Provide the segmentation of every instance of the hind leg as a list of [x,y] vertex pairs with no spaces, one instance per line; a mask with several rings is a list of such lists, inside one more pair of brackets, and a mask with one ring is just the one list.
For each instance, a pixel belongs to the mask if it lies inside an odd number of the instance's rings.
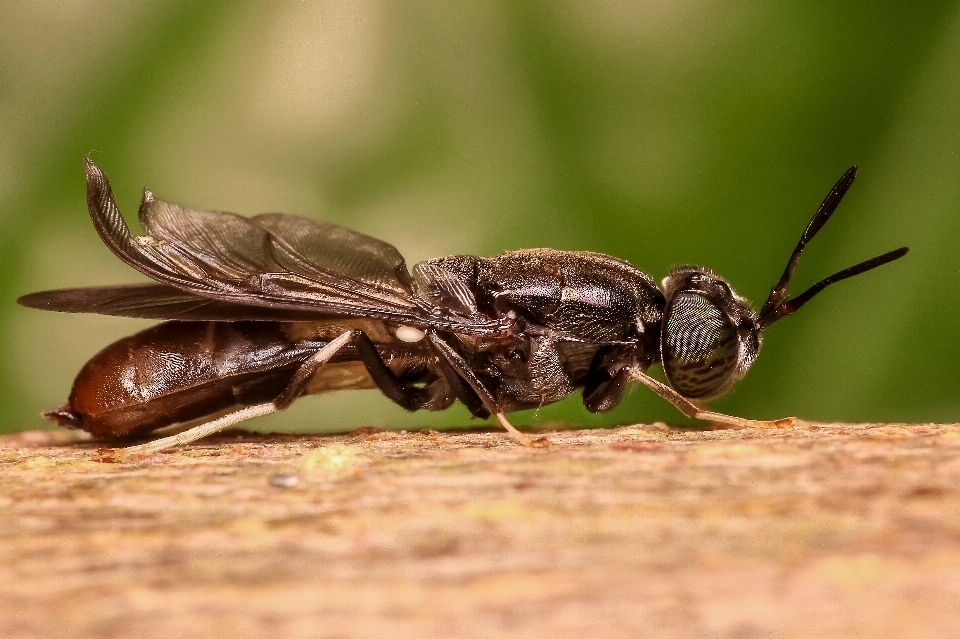
[[367,335],[358,329],[345,333],[323,346],[300,366],[287,386],[279,396],[271,402],[249,406],[196,426],[179,433],[143,444],[122,449],[125,453],[132,454],[152,453],[188,444],[230,427],[245,420],[284,410],[290,406],[305,390],[311,378],[341,349],[349,343],[353,344],[369,374],[383,394],[407,410],[417,410],[429,401],[438,399],[422,389],[408,387],[386,364]]
[[343,334],[325,345],[300,366],[289,385],[277,399],[271,402],[249,406],[176,434],[149,442],[120,449],[125,454],[149,454],[188,444],[226,429],[245,420],[265,415],[285,409],[300,395],[312,375],[350,341],[353,335],[352,331]]

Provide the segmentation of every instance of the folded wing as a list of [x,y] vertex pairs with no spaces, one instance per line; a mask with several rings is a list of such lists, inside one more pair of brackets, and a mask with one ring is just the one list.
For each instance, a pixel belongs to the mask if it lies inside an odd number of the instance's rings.
[[134,285],[67,289],[47,291],[26,295],[16,300],[20,305],[41,310],[75,313],[90,313],[142,319],[208,321],[309,321],[324,317],[313,311],[301,311],[236,304],[198,296],[164,284]]
[[[191,209],[156,199],[149,191],[145,191],[138,218],[148,235],[134,238],[117,208],[109,182],[99,168],[86,157],[88,210],[102,239],[121,260],[167,287],[160,288],[112,287],[91,290],[85,303],[79,291],[36,294],[23,299],[28,306],[47,303],[52,310],[76,310],[87,304],[85,312],[104,312],[128,309],[138,317],[159,317],[164,307],[196,319],[205,314],[221,315],[240,306],[275,310],[282,319],[306,319],[324,316],[368,317],[474,333],[489,333],[500,329],[498,322],[443,313],[420,300],[413,292],[410,277],[400,252],[387,243],[339,226],[302,217],[283,214],[269,214],[246,218],[232,213]],[[222,303],[218,306],[195,301],[193,296]],[[248,310],[235,320],[257,315]],[[188,296],[173,294],[171,287]]]

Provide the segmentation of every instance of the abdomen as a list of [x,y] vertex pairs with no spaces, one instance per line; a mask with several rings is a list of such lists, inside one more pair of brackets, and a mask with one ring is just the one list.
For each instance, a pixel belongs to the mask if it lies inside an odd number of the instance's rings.
[[168,425],[207,416],[229,408],[271,401],[283,391],[299,365],[312,351],[291,343],[281,324],[269,322],[166,322],[114,343],[93,357],[77,375],[67,405],[44,415],[64,426],[80,428],[100,437],[117,437],[144,433]]

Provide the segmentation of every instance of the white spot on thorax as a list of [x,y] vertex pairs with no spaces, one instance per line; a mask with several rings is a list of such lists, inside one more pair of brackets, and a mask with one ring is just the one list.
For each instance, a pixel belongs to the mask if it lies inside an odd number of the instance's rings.
[[425,336],[424,332],[414,327],[402,325],[396,329],[396,337],[401,341],[411,343],[415,343],[421,341]]

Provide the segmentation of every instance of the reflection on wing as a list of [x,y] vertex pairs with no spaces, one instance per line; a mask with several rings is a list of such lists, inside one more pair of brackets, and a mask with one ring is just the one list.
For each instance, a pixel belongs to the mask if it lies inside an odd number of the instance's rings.
[[86,157],[88,205],[93,222],[105,243],[126,263],[155,280],[195,295],[237,305],[307,312],[314,314],[380,318],[406,324],[450,329],[467,333],[482,334],[501,331],[500,322],[442,313],[419,299],[412,291],[411,280],[403,260],[395,248],[383,242],[339,226],[290,215],[268,214],[251,219],[225,212],[194,210],[157,200],[146,190],[139,217],[149,236],[134,239],[116,206],[109,183],[99,168]]
[[178,205],[156,200],[149,191],[145,191],[139,212],[139,220],[151,239],[150,249],[165,257],[174,268],[180,266],[199,277],[220,280],[240,280],[252,274],[275,271],[278,267],[271,257],[269,233],[243,216],[225,212],[187,209]]
[[163,319],[201,321],[307,321],[321,319],[324,315],[315,311],[303,311],[236,304],[198,296],[164,284],[134,285],[68,289],[48,291],[26,295],[16,300],[20,305],[43,310],[76,313],[93,313],[114,316],[148,319]]
[[271,237],[273,258],[285,269],[308,278],[326,280],[333,274],[359,280],[401,296],[410,295],[411,283],[404,259],[392,245],[341,226],[298,216],[277,213],[255,216],[252,220],[268,231]]

